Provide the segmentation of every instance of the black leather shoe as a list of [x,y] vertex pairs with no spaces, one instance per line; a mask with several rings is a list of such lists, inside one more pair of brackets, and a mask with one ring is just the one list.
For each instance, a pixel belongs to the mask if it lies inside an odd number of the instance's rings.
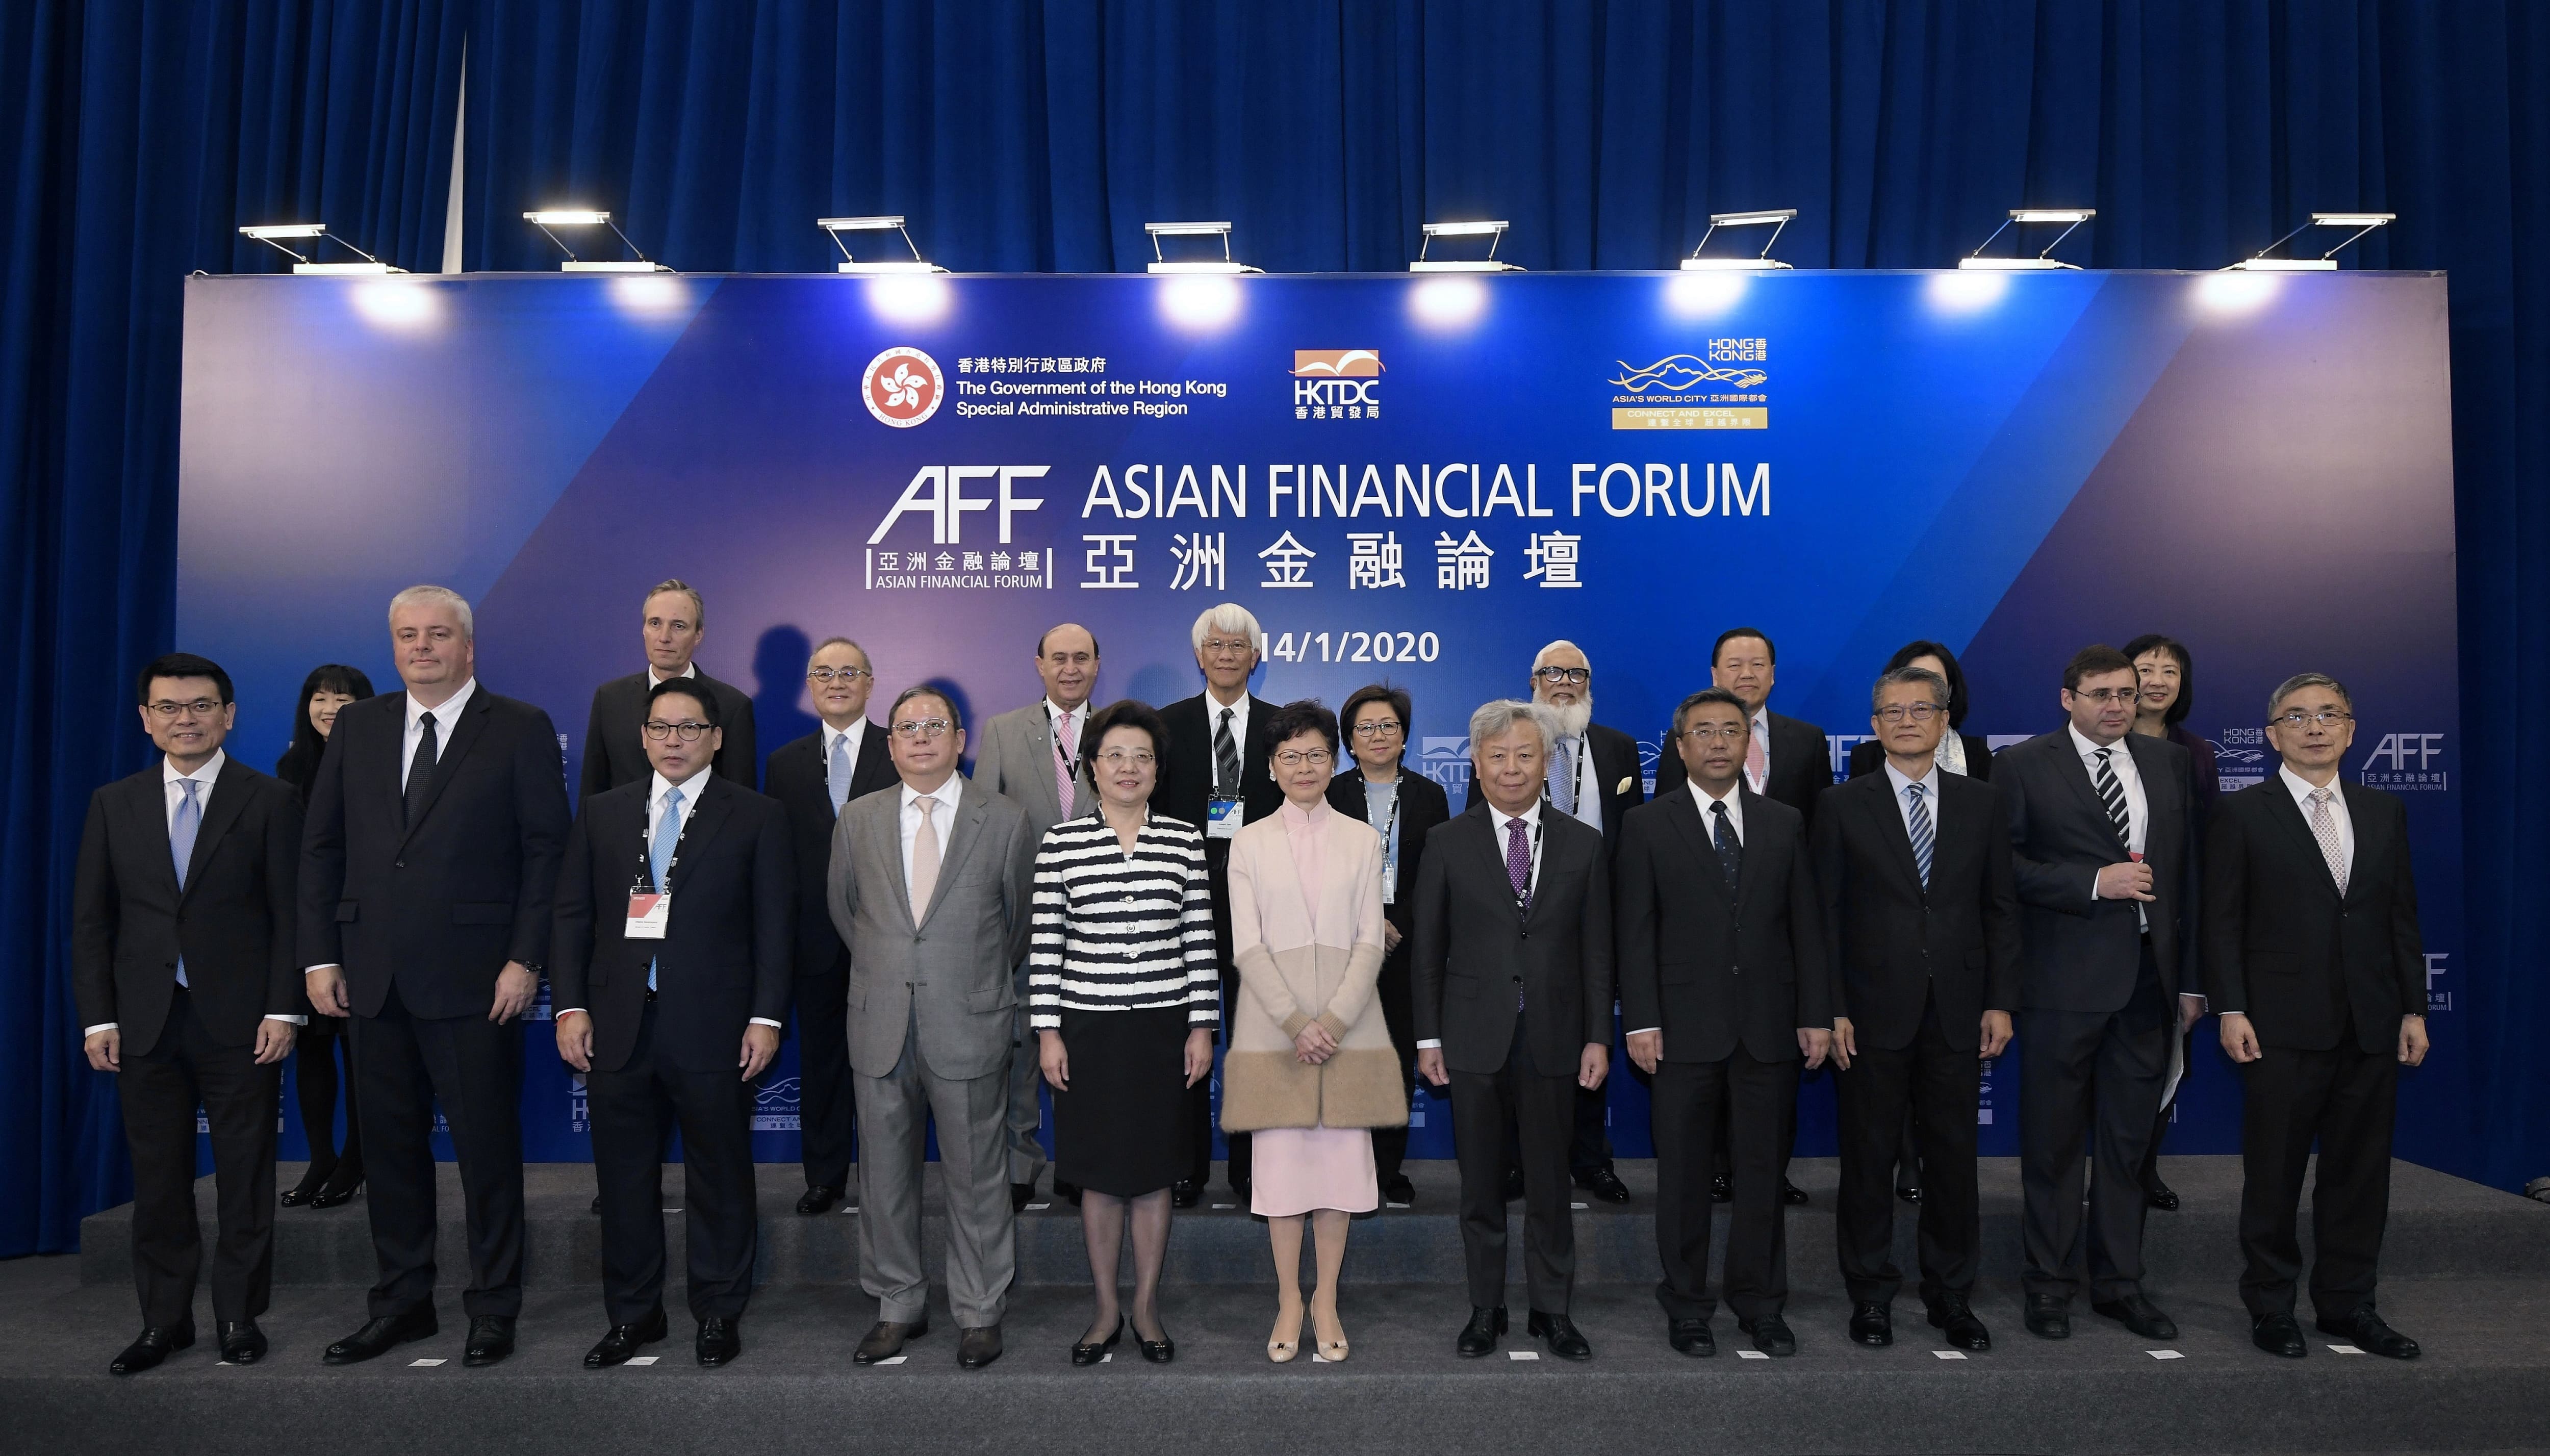
[[1894,1191],[1899,1200],[1908,1204],[1917,1206],[1922,1202],[1922,1190],[1916,1185],[1899,1185]]
[[2147,1202],[2151,1209],[2167,1212],[2177,1212],[2181,1205],[2180,1196],[2164,1183],[2155,1178],[2146,1187]]
[[1724,1174],[1713,1176],[1711,1183],[1711,1193],[1712,1201],[1716,1204],[1729,1204],[1732,1200],[1731,1176]]
[[1699,1358],[1713,1357],[1716,1352],[1714,1336],[1706,1319],[1692,1318],[1669,1318],[1669,1343],[1674,1350],[1684,1355]]
[[2252,1331],[2252,1342],[2259,1349],[2267,1353],[2285,1358],[2300,1359],[2307,1356],[2307,1345],[2297,1319],[2289,1314],[2270,1314],[2254,1317]]
[[705,1368],[718,1368],[732,1361],[740,1353],[739,1324],[736,1318],[713,1316],[700,1320],[695,1342],[695,1356],[698,1364]]
[[1794,1334],[1779,1315],[1768,1315],[1749,1321],[1739,1320],[1739,1329],[1752,1337],[1755,1348],[1765,1355],[1784,1358],[1795,1355],[1797,1347]]
[[855,1365],[870,1365],[899,1354],[908,1341],[919,1339],[928,1333],[929,1325],[926,1314],[921,1320],[908,1323],[881,1320],[875,1323],[853,1351],[851,1358]]
[[323,1187],[310,1198],[309,1207],[320,1210],[336,1208],[349,1203],[363,1187],[364,1177],[359,1165],[349,1167],[342,1160],[337,1170]]
[[982,1370],[998,1359],[1003,1352],[1002,1328],[997,1324],[961,1329],[958,1343],[957,1362],[962,1369]]
[[1034,1183],[1015,1183],[1010,1184],[1011,1198],[1014,1213],[1024,1212],[1034,1196]]
[[236,1366],[251,1365],[268,1352],[268,1341],[252,1319],[224,1322],[219,1325],[219,1343],[223,1361]]
[[352,1334],[329,1346],[323,1355],[323,1363],[332,1366],[349,1365],[369,1360],[386,1353],[401,1344],[432,1337],[439,1332],[438,1318],[431,1303],[421,1303],[396,1315],[373,1318]]
[[584,1355],[583,1364],[586,1369],[602,1369],[621,1365],[638,1353],[644,1345],[661,1341],[668,1335],[666,1317],[660,1306],[638,1323],[613,1325],[599,1343]]
[[1178,1209],[1193,1209],[1200,1203],[1201,1189],[1195,1181],[1182,1179],[1174,1182],[1171,1187],[1173,1206]]
[[312,1163],[296,1186],[284,1191],[279,1198],[280,1207],[295,1208],[307,1205],[323,1190],[333,1169]]
[[1248,1179],[1233,1179],[1230,1184],[1236,1207],[1243,1212],[1249,1211],[1251,1202],[1251,1185]]
[[2341,1319],[2318,1318],[2315,1322],[2317,1328],[2326,1333],[2343,1336],[2369,1353],[2395,1359],[2414,1359],[2420,1354],[2420,1347],[2416,1341],[2390,1328],[2370,1305],[2359,1308]]
[[592,1215],[599,1216],[603,1212],[601,1195],[597,1193],[592,1200],[589,1211]]
[[514,1353],[516,1321],[515,1316],[483,1315],[471,1317],[464,1346],[463,1365],[470,1368],[490,1366],[502,1361]]
[[1890,1306],[1872,1302],[1857,1302],[1854,1306],[1848,1324],[1849,1337],[1854,1341],[1872,1347],[1890,1346],[1893,1339]]
[[1630,1193],[1612,1167],[1606,1165],[1590,1174],[1575,1177],[1576,1185],[1603,1202],[1624,1206],[1632,1200]]
[[110,1363],[110,1374],[128,1375],[147,1370],[159,1365],[170,1353],[190,1347],[194,1343],[195,1333],[191,1324],[177,1326],[150,1326],[144,1329],[138,1338]]
[[1505,1176],[1502,1193],[1504,1201],[1510,1203],[1522,1199],[1525,1192],[1525,1182],[1520,1169],[1509,1169]]
[[1964,1296],[1947,1296],[1927,1305],[1928,1323],[1940,1329],[1950,1345],[1964,1350],[1982,1352],[1991,1349],[1991,1338],[1988,1328],[1972,1311]]
[[1413,1181],[1403,1173],[1383,1183],[1381,1190],[1382,1199],[1386,1205],[1397,1208],[1413,1208],[1417,1196]]
[[2164,1341],[2176,1340],[2178,1329],[2172,1320],[2139,1292],[2120,1300],[2094,1302],[2094,1312],[2114,1319],[2142,1338]]
[[1057,1178],[1054,1184],[1054,1194],[1075,1208],[1082,1207],[1083,1191],[1081,1187]]
[[1805,1192],[1784,1176],[1782,1183],[1782,1194],[1784,1203],[1789,1206],[1804,1206],[1810,1203],[1810,1198]]
[[796,1204],[796,1213],[802,1215],[815,1215],[827,1213],[838,1204],[842,1191],[839,1187],[825,1185],[815,1185],[809,1187]]
[[1125,1331],[1125,1322],[1121,1316],[1115,1326],[1102,1341],[1076,1341],[1071,1348],[1071,1362],[1074,1367],[1088,1367],[1101,1363],[1106,1353],[1120,1343]]
[[1593,1352],[1590,1343],[1576,1328],[1567,1314],[1531,1310],[1527,1318],[1527,1334],[1545,1339],[1551,1355],[1574,1362],[1592,1359]]
[[1472,1316],[1456,1339],[1456,1355],[1467,1358],[1479,1358],[1494,1352],[1498,1337],[1509,1329],[1508,1310],[1502,1307],[1491,1309],[1474,1307]]
[[1163,1338],[1157,1341],[1136,1338],[1136,1345],[1143,1359],[1147,1362],[1157,1364],[1171,1363],[1175,1356],[1175,1341],[1164,1333]]
[[2024,1326],[2031,1333],[2050,1340],[2068,1338],[2071,1332],[2067,1301],[2061,1296],[2046,1294],[2029,1294],[2025,1298]]

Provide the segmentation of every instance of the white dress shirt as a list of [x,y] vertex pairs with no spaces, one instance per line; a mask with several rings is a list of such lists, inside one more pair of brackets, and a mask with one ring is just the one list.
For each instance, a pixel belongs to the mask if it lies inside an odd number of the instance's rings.
[[[650,689],[667,681],[675,680],[658,674],[650,664],[646,671]],[[698,674],[695,663],[687,664],[682,672],[674,676],[684,679],[696,678]]]
[[401,750],[401,787],[404,792],[408,771],[422,737],[421,721],[430,713],[436,720],[437,751],[438,762],[448,752],[453,729],[475,690],[474,675],[449,698],[430,709],[419,704],[411,692],[405,700],[406,722]]
[[[1243,784],[1247,768],[1248,736],[1251,697],[1244,689],[1236,703],[1222,705],[1209,689],[1205,695],[1207,722],[1207,751],[1209,776],[1218,772],[1218,762],[1214,750],[1215,740],[1220,730],[1223,713],[1226,710],[1232,714],[1229,723],[1230,732],[1239,756]],[[1239,785],[1216,785],[1215,789],[1232,795],[1240,794]]]
[[[2118,738],[2107,756],[2126,802],[2130,833],[2125,843],[2130,855],[2138,858],[2145,853],[2149,828],[2149,806],[2137,768],[2125,738]],[[2101,747],[2081,733],[2076,725],[2066,728],[2087,773],[2096,799]],[[2148,929],[2148,913],[2141,902],[2136,902],[2138,924]],[[2094,870],[2090,895],[2094,901],[2098,898],[2097,874]]]
[[[2347,803],[2339,781],[2333,777],[2328,787],[2332,792],[2327,808],[2334,820],[2339,837],[2342,861],[2351,884],[2356,851],[2356,839]],[[2292,795],[2307,829],[2314,814],[2308,798],[2317,788],[2286,766],[2279,768],[2280,780]]]
[[[914,861],[914,852],[922,814],[915,804],[921,794],[907,781],[900,785],[899,836],[903,880],[898,888],[908,900]],[[961,776],[952,772],[945,781],[930,794],[933,801],[930,817],[936,830],[941,859],[941,873],[945,873],[945,858],[952,834],[955,803],[961,791]]]
[[1905,825],[1909,839],[1912,829],[1910,802],[1906,790],[1916,782],[1923,787],[1926,812],[1930,820],[1935,843],[1940,818],[1940,790],[1942,769],[1934,757],[1930,770],[1922,779],[1914,780],[1903,774],[1889,758],[1883,765],[1891,785],[1899,815]]
[[[1714,846],[1716,820],[1712,807],[1722,802],[1726,808],[1726,817],[1740,848],[1744,841],[1743,808],[1740,786],[1731,787],[1722,800],[1710,795],[1695,778],[1686,782],[1701,818],[1704,835]],[[1631,1029],[1627,1034],[1634,1035],[1661,1030],[1657,1025]]]
[[[214,785],[227,759],[226,750],[218,748],[209,760],[192,773],[180,774],[163,755],[163,782],[165,826],[173,836],[177,812],[186,797],[180,783],[191,780],[197,785],[195,796],[200,825],[207,814]],[[308,1017],[269,1013],[265,1019],[280,1020],[296,1025],[307,1024]],[[108,1029],[118,1029],[120,1022],[110,1021],[83,1028],[84,1037]]]
[[[1542,859],[1539,841],[1539,816],[1546,799],[1535,799],[1520,816],[1508,816],[1490,804],[1488,810],[1499,863],[1504,864],[1510,824],[1520,823],[1524,825],[1526,842],[1530,847],[1530,862],[1526,883],[1527,890],[1536,890]],[[1440,1048],[1441,1042],[1438,1037],[1417,1041],[1418,1049]]]
[[[704,766],[678,785],[666,779],[660,771],[652,773],[643,825],[646,847],[651,861],[654,839],[667,797],[676,787],[684,791],[682,799],[675,810],[676,820],[675,833],[677,841],[697,806],[708,769]],[[750,1023],[780,1028],[780,1021],[755,1017],[747,1019]],[[573,1014],[589,1014],[584,1007],[557,1010],[552,1018]]]
[[867,722],[862,715],[845,729],[837,729],[827,724],[819,724],[820,739],[827,775],[836,745],[846,738],[848,749],[848,758],[854,775],[862,747]]

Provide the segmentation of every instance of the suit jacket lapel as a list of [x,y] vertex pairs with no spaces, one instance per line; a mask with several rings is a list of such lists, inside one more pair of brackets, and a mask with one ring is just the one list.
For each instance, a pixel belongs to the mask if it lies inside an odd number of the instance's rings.
[[954,810],[952,830],[942,853],[937,877],[933,885],[931,900],[916,929],[925,926],[944,901],[951,882],[980,837],[982,824],[988,811],[985,795],[959,774],[949,782],[959,786]]
[[883,790],[893,799],[883,812],[870,817],[865,831],[869,839],[865,847],[854,846],[854,851],[862,853],[874,864],[881,866],[892,893],[887,897],[895,906],[894,914],[907,924],[917,928],[911,909],[907,883],[903,873],[900,839],[901,795],[899,782]]
[[[2077,746],[2068,728],[2058,731],[2067,770],[2059,775],[2072,790],[2080,806],[2096,816],[2122,857],[2129,847],[2115,832],[2114,823],[2099,793],[2091,766],[2080,757]],[[2146,792],[2147,805],[2151,798]]]
[[688,882],[702,851],[710,844],[734,809],[733,786],[711,772],[702,774],[698,781],[707,785],[685,824],[683,836],[688,842],[690,853],[676,852],[676,861],[668,875],[668,884],[663,888],[669,892]]
[[1695,795],[1687,786],[1672,793],[1665,813],[1669,822],[1685,841],[1704,871],[1700,878],[1705,881],[1709,892],[1733,906],[1724,884],[1723,865],[1717,855],[1708,826],[1702,820]]
[[1739,911],[1748,903],[1761,876],[1757,871],[1760,858],[1757,849],[1767,851],[1771,846],[1765,843],[1767,816],[1760,813],[1760,807],[1767,796],[1757,795],[1738,780],[1738,794],[1745,816],[1745,824],[1740,835],[1737,893],[1735,899]]
[[[175,872],[167,813],[164,766],[155,764],[152,770],[128,780],[129,791],[120,798],[119,811],[131,816],[133,842],[140,844],[157,843],[158,853],[147,855],[155,874],[162,879],[169,904],[174,905],[182,897]],[[198,835],[198,857],[205,841]]]
[[[1897,802],[1897,790],[1883,763],[1879,770],[1866,778],[1880,786],[1880,792],[1866,794],[1871,810],[1881,821],[1880,834],[1889,847],[1889,856],[1917,899],[1926,894],[1921,883],[1916,859],[1903,814]],[[1934,874],[1938,863],[1945,818],[1940,812],[1941,805],[1935,802],[1928,806],[1932,817]],[[1956,776],[1942,772],[1939,776],[1942,793],[1936,797],[1944,801],[1946,780]]]
[[[2279,823],[2297,848],[2317,871],[2314,882],[2334,897],[2340,894],[2315,833],[2279,774],[2266,781],[2272,787],[2268,807],[2269,817]],[[2364,859],[2362,821],[2357,819],[2357,863]],[[2348,808],[2352,818],[2356,806],[2350,801]]]
[[[418,813],[405,825],[401,843],[412,837],[427,818],[449,782],[458,763],[483,733],[491,709],[483,684],[470,698],[457,723],[451,726],[448,739],[439,746],[437,758]],[[398,724],[403,735],[405,720],[403,715]],[[404,747],[402,736],[397,746]]]
[[[245,769],[234,759],[226,759],[206,803],[183,887],[179,891],[180,902],[187,897],[198,883],[219,839],[233,826],[244,810],[249,791]],[[171,875],[175,871],[170,857]]]

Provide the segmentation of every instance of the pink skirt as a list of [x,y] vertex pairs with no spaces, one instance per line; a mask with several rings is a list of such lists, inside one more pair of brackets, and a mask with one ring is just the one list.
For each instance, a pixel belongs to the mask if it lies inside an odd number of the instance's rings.
[[1359,1213],[1379,1208],[1377,1181],[1369,1128],[1268,1128],[1251,1133],[1251,1213],[1261,1216],[1293,1216],[1324,1209]]

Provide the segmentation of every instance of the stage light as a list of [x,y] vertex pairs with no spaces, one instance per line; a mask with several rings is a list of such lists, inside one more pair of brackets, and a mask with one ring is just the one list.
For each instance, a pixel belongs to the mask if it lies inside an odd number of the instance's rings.
[[864,286],[869,307],[880,318],[897,324],[923,324],[934,322],[946,314],[952,302],[952,287],[943,277],[906,273],[900,276],[890,275],[870,278]]
[[2209,311],[2224,314],[2242,314],[2256,310],[2271,301],[2282,288],[2282,280],[2275,277],[2229,269],[2203,276],[2199,281],[2196,295],[2200,304]]
[[[524,212],[523,217],[534,224],[566,253],[566,259],[559,264],[562,272],[647,273],[673,271],[665,265],[645,259],[640,249],[620,230],[609,212],[583,209],[544,209]],[[606,226],[636,257],[624,260],[583,260],[551,230],[560,227],[587,227]]]
[[[2010,209],[2007,219],[1969,255],[1959,260],[1960,269],[1998,271],[2022,271],[2068,269],[2077,270],[2078,265],[2050,258],[2051,251],[2082,225],[2095,217],[2095,209]],[[1983,249],[2011,228],[2061,223],[2065,228],[2037,255],[1983,256]]]
[[[407,271],[385,263],[344,240],[329,234],[325,223],[246,226],[238,230],[243,236],[264,243],[294,259],[293,272],[298,275],[382,275]],[[320,242],[333,242],[363,259],[359,262],[321,263],[313,260]],[[306,255],[284,244],[286,239],[311,241],[311,255]]]
[[[1681,269],[1699,271],[1721,270],[1747,271],[1788,268],[1793,265],[1770,258],[1768,254],[1780,234],[1796,215],[1795,208],[1711,215],[1709,228],[1692,254],[1681,261]],[[1757,226],[1766,224],[1773,225],[1773,231],[1758,255],[1705,256],[1704,251],[1711,237],[1720,228]]]
[[[1510,225],[1505,221],[1470,221],[1446,223],[1428,223],[1421,226],[1421,256],[1409,264],[1411,272],[1487,272],[1523,271],[1520,267],[1495,259],[1495,252]],[[1480,259],[1431,259],[1427,255],[1431,243],[1436,238],[1483,237],[1491,239],[1486,258]]]
[[351,301],[355,311],[372,324],[396,330],[417,330],[438,321],[441,315],[440,301],[432,287],[420,281],[394,281],[386,280],[354,285]]
[[1443,277],[1428,280],[1415,286],[1411,302],[1412,310],[1422,323],[1438,327],[1455,327],[1473,322],[1484,310],[1487,302],[1487,288],[1476,279]]
[[[946,273],[946,269],[924,260],[910,238],[903,215],[881,216],[821,218],[815,224],[829,236],[842,253],[842,261],[835,265],[837,272],[852,274],[908,274]],[[876,259],[861,261],[854,258],[844,239],[844,234],[889,231],[900,234],[913,256],[908,259]]]
[[1927,278],[1925,294],[1932,307],[1944,313],[1959,314],[1976,312],[1998,303],[2008,291],[2009,279],[2003,273],[1985,272],[1938,272]]
[[[2288,233],[2252,256],[2228,266],[2232,270],[2267,272],[2331,271],[2338,267],[2334,254],[2377,229],[2390,225],[2398,215],[2390,213],[2313,213],[2306,224]],[[2356,230],[2315,258],[2271,257],[2267,254],[2312,227],[2349,228]]]
[[1671,311],[1683,317],[1698,318],[1716,316],[1741,299],[1749,288],[1749,279],[1743,271],[1699,271],[1675,276],[1665,286],[1666,298]]
[[[1152,274],[1226,274],[1255,273],[1263,270],[1234,261],[1229,247],[1230,222],[1145,223],[1145,231],[1153,244],[1156,259],[1146,267]],[[1222,259],[1166,260],[1159,242],[1162,237],[1216,237],[1222,242]],[[1236,310],[1235,295],[1231,307]]]
[[1160,289],[1160,307],[1164,317],[1174,324],[1197,329],[1216,328],[1228,323],[1238,315],[1242,301],[1240,285],[1231,276],[1188,276],[1171,277]]

